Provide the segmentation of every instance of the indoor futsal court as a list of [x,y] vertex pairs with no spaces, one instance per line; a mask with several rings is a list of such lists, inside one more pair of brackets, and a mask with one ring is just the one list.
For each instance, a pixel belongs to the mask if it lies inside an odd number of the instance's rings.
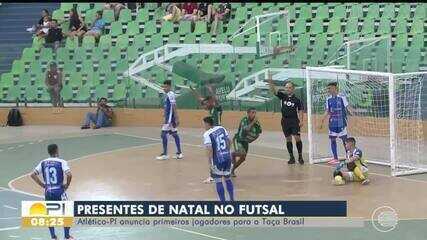
[[[216,200],[216,194],[211,185],[202,182],[207,173],[207,165],[200,143],[201,128],[185,128],[181,131],[183,138],[185,158],[181,160],[155,161],[154,158],[162,148],[158,135],[158,128],[142,127],[116,127],[93,132],[83,132],[76,127],[64,126],[27,126],[19,129],[3,129],[5,133],[1,139],[0,155],[3,160],[1,170],[1,216],[0,235],[2,239],[45,239],[46,229],[19,229],[20,221],[19,205],[21,200],[40,199],[41,193],[26,175],[40,159],[44,158],[47,144],[55,142],[60,146],[62,156],[70,162],[70,166],[73,170],[74,181],[68,192],[70,199],[77,200]],[[241,200],[348,200],[348,217],[366,218],[365,227],[362,231],[366,238],[389,239],[409,239],[412,234],[416,236],[424,231],[427,213],[422,195],[427,197],[427,178],[423,175],[395,178],[388,175],[385,167],[371,167],[371,184],[367,187],[356,184],[338,188],[330,184],[332,167],[326,165],[302,165],[289,166],[285,163],[287,159],[281,146],[282,136],[276,132],[266,131],[260,139],[254,144],[247,161],[238,172],[235,179],[236,189],[236,199]],[[75,238],[82,239],[226,239],[259,239],[268,234],[268,239],[283,239],[283,235],[305,239],[318,239],[333,238],[338,234],[346,234],[349,239],[359,239],[360,230],[349,228],[223,228],[218,227],[198,229],[171,227],[158,228],[75,228],[71,229]],[[385,205],[391,205],[399,213],[399,225],[393,232],[380,234],[371,226],[370,219],[373,209]]]

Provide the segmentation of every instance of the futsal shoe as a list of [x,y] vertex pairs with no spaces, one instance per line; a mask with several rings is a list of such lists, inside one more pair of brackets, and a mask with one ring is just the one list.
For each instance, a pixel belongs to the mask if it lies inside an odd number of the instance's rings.
[[331,160],[327,162],[327,163],[331,165],[335,165],[339,163],[339,160],[337,159],[331,159]]
[[81,125],[81,129],[89,129],[91,127],[87,125],[83,125],[82,127]]
[[302,165],[304,164],[304,161],[301,155],[298,160],[299,164]]
[[339,176],[335,176],[335,177],[332,181],[333,185],[338,186],[345,185],[345,181],[342,177],[338,175]]
[[177,153],[173,158],[177,160],[180,160],[184,158],[182,157],[184,157],[182,153]]
[[208,184],[210,183],[213,183],[214,181],[215,180],[211,177],[208,177],[207,179],[202,182]]
[[289,159],[288,164],[295,164],[295,158],[293,156]]
[[370,182],[370,180],[368,179],[366,179],[360,183],[363,185],[368,185]]
[[229,175],[234,178],[236,177],[236,174],[233,172]]
[[65,238],[65,240],[75,240],[75,237],[74,239],[71,235],[69,238]]
[[169,156],[164,154],[161,155],[156,157],[156,160],[168,160],[169,158]]

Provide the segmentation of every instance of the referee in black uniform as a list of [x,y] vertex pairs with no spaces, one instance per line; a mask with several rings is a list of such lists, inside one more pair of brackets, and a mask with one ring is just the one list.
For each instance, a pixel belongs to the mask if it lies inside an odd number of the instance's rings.
[[303,104],[301,100],[297,98],[294,94],[295,87],[292,82],[286,82],[284,86],[285,86],[285,92],[278,90],[274,84],[270,74],[270,76],[268,80],[270,87],[271,92],[281,100],[281,108],[282,116],[281,123],[282,129],[286,139],[287,150],[288,150],[290,157],[288,164],[295,164],[295,159],[293,153],[293,149],[292,136],[294,137],[299,156],[298,161],[301,164],[305,164],[302,155],[302,144],[300,136],[300,128],[303,122]]

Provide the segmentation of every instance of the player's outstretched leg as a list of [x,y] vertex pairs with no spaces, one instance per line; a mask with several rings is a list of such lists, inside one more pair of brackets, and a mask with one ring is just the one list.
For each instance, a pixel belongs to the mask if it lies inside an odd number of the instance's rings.
[[295,159],[293,153],[293,148],[292,137],[290,136],[288,137],[286,137],[286,143],[288,152],[290,156],[290,158],[288,162],[288,164],[293,164],[295,163]]
[[171,132],[171,134],[173,137],[175,141],[177,152],[175,157],[173,158],[176,158],[178,160],[183,158],[182,150],[181,149],[180,138],[177,132],[178,131],[173,131],[175,132]]
[[70,227],[64,227],[64,235],[66,240],[74,240],[74,238],[70,235],[69,231],[70,233]]
[[160,160],[166,160],[168,159],[167,152],[168,139],[167,137],[168,131],[162,130],[161,135],[162,143],[163,147],[163,151],[160,156],[159,156],[155,159]]
[[221,202],[225,202],[225,192],[223,184],[222,179],[221,177],[218,177],[214,178],[216,184],[216,188],[219,198],[219,199]]
[[296,141],[296,145],[298,153],[298,161],[302,166],[304,163],[304,162],[302,154],[302,145],[303,147],[301,139],[299,135],[294,135],[295,141]]
[[246,159],[246,154],[237,153],[233,153],[232,156],[233,162],[233,166],[231,176],[236,178],[235,171]]
[[230,201],[234,201],[234,188],[231,178],[227,177],[225,178],[226,188],[229,195]]

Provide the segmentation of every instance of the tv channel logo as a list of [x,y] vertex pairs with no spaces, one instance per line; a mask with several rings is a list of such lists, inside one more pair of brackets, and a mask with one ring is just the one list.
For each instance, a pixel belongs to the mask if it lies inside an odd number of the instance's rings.
[[22,221],[21,223],[22,227],[38,227],[63,226],[68,227],[73,224],[74,214],[74,203],[71,201],[22,201],[21,216]]

